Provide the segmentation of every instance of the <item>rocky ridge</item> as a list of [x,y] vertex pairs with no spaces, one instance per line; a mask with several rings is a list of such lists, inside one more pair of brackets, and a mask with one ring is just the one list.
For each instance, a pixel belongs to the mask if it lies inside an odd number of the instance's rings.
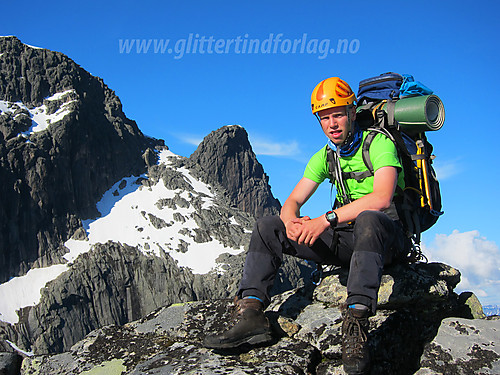
[[[273,325],[275,340],[268,346],[242,348],[230,351],[214,351],[203,348],[200,343],[206,333],[225,330],[230,320],[230,300],[214,300],[170,305],[159,309],[142,319],[122,326],[107,326],[93,332],[65,353],[49,356],[40,356],[25,358],[21,374],[56,373],[60,374],[89,373],[104,371],[108,374],[249,374],[343,374],[341,362],[341,304],[345,301],[347,272],[338,269],[330,272],[318,287],[308,282],[295,289],[275,296],[266,313]],[[500,320],[479,319],[475,296],[458,296],[452,291],[461,278],[458,271],[442,263],[391,266],[383,277],[377,313],[371,320],[369,336],[373,355],[372,374],[497,374],[500,369],[500,351],[496,344],[500,327]]]

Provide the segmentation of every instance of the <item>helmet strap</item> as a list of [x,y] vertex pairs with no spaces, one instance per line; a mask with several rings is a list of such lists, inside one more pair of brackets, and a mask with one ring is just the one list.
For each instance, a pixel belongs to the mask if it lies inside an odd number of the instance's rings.
[[321,125],[321,120],[317,112],[315,113],[314,114],[314,115],[317,119],[320,125]]

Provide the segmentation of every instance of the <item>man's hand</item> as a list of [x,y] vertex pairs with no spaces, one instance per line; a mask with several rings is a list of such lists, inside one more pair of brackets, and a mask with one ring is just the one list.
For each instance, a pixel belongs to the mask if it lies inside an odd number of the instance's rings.
[[298,240],[302,233],[303,228],[302,223],[311,219],[307,216],[304,217],[296,218],[295,218],[285,223],[286,233],[288,238],[294,241],[298,242]]
[[[300,217],[300,208],[316,190],[319,184],[307,178],[303,177],[295,187],[294,189],[283,205],[281,210],[280,217],[285,225],[287,237],[292,240],[298,242],[303,235],[304,227],[304,223],[310,222],[311,220],[309,216]],[[311,241],[308,242],[312,244]]]
[[301,245],[312,246],[319,236],[329,227],[329,223],[324,216],[313,219],[306,217],[299,218],[291,220],[286,226],[287,230],[287,236],[291,239],[297,242]]

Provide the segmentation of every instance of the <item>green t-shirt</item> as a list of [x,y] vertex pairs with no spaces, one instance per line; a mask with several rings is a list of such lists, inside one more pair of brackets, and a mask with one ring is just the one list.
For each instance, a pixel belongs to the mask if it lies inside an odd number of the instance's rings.
[[[375,173],[380,167],[391,166],[398,168],[398,186],[404,189],[404,175],[395,145],[389,138],[382,134],[377,134],[372,141],[369,152],[370,157]],[[303,176],[320,184],[326,179],[330,179],[327,157],[327,147],[326,145],[312,156],[307,165]],[[374,177],[371,176],[357,181],[353,178],[344,180],[348,194],[349,194],[352,201],[373,192],[373,183]],[[362,146],[358,148],[355,154],[349,157],[340,157],[340,163],[343,172],[362,172],[367,170],[362,155]],[[363,143],[368,133],[368,132],[364,130],[363,135]],[[337,196],[340,201],[341,197]]]

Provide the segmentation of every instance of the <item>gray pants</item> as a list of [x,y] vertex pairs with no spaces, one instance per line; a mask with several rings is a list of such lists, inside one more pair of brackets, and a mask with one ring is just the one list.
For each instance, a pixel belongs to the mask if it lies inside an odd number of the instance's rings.
[[383,267],[406,255],[404,249],[407,248],[404,234],[400,222],[393,220],[383,212],[375,211],[363,211],[357,218],[353,225],[326,230],[316,241],[312,247],[301,245],[287,238],[285,226],[278,216],[264,217],[258,220],[253,231],[238,294],[240,298],[247,296],[255,296],[263,300],[266,307],[270,302],[270,291],[283,258],[283,253],[322,264],[330,264],[349,267],[349,274],[347,284],[347,304],[354,304],[359,303],[367,306],[375,313],[377,302],[377,296],[382,274]]

